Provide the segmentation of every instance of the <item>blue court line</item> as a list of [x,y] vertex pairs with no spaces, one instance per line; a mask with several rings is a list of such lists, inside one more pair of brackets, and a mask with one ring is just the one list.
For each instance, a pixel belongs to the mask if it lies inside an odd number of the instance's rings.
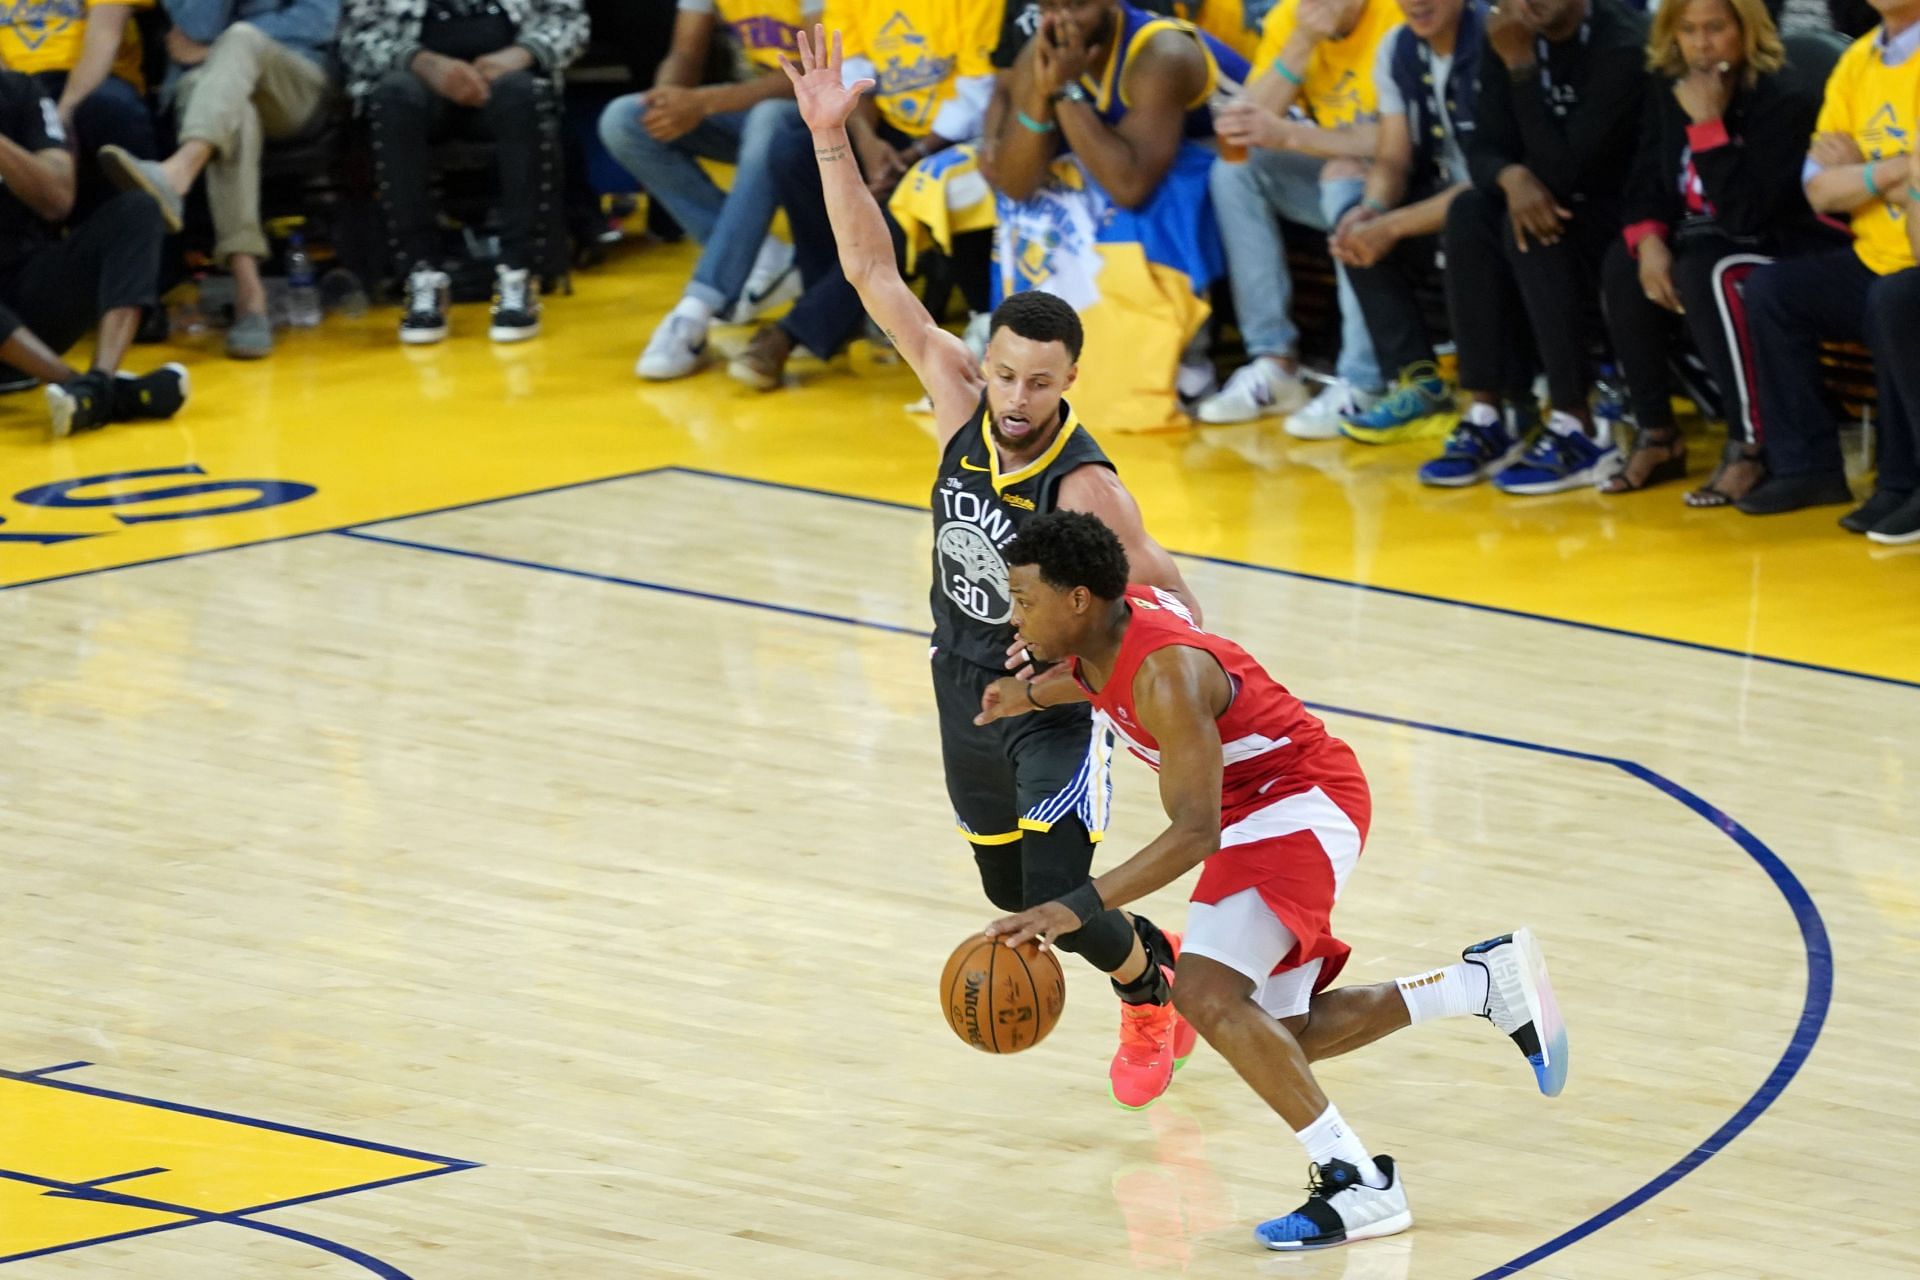
[[[1505,607],[1211,555],[1174,551],[1179,558],[1319,584],[1342,587],[1397,598],[1450,606],[1491,614],[1726,656],[1793,669],[1920,689],[1920,680],[1905,679],[1791,659]],[[926,515],[928,507],[813,487],[682,466],[670,466],[661,471],[840,500]]]
[[91,1061],[77,1060],[14,1074],[21,1078],[28,1078],[41,1077],[55,1073],[63,1072],[93,1065]]
[[[1675,1163],[1620,1200],[1537,1247],[1483,1273],[1473,1280],[1502,1280],[1599,1231],[1680,1181],[1723,1149],[1776,1102],[1812,1052],[1831,1006],[1834,961],[1826,925],[1808,890],[1781,858],[1738,822],[1685,787],[1644,766],[1628,760],[1384,714],[1308,702],[1314,710],[1616,768],[1666,794],[1722,831],[1769,876],[1792,910],[1800,930],[1809,973],[1802,1012],[1784,1053],[1763,1082],[1726,1122]],[[817,620],[925,638],[926,631],[854,617],[786,607],[764,601],[687,590],[428,543],[357,535],[348,530],[346,536],[433,553],[618,585],[629,586]]]
[[[43,1187],[50,1196],[135,1208],[184,1216],[189,1221],[166,1225],[173,1227],[219,1223],[266,1233],[316,1248],[355,1264],[384,1280],[409,1280],[405,1273],[385,1262],[353,1247],[312,1234],[277,1224],[255,1221],[246,1216],[251,1210],[226,1213],[203,1210],[145,1197],[101,1189],[97,1184],[68,1183],[0,1168],[0,1178]],[[20,1254],[0,1261],[11,1261],[39,1254]],[[134,1232],[115,1237],[121,1240],[137,1234],[151,1234]]]
[[[0,592],[247,548],[342,533],[593,486],[663,474],[677,474],[817,496],[893,510],[927,514],[927,508],[907,503],[681,465],[664,465],[431,508],[295,534],[280,535],[0,585]],[[1920,690],[1920,680],[1912,680],[1768,655],[1554,616],[1222,557],[1175,551],[1180,558],[1321,584],[1342,587],[1426,603],[1447,605],[1484,613],[1644,641],[1787,668]]]
[[72,1184],[79,1187],[101,1187],[112,1183],[132,1180],[156,1174],[170,1172],[167,1168],[158,1166],[86,1180]]
[[[43,1068],[38,1072],[17,1072],[0,1069],[0,1079],[8,1079],[242,1125],[430,1163],[437,1167],[260,1204],[221,1214],[157,1202],[141,1206],[187,1216],[187,1220],[144,1227],[0,1257],[0,1265],[201,1224],[210,1221],[229,1222],[288,1236],[330,1251],[347,1250],[342,1256],[358,1252],[278,1227],[235,1221],[253,1215],[481,1167],[478,1162],[461,1160],[311,1129],[71,1082],[44,1079],[42,1073],[53,1068]],[[67,1192],[96,1184],[61,1183],[16,1171],[0,1169],[0,1178],[33,1183]],[[129,1174],[107,1179],[112,1182],[139,1175]],[[101,1193],[119,1196],[118,1202],[127,1203],[131,1199],[116,1193]],[[389,1269],[375,1274],[400,1276]],[[389,1265],[368,1258],[380,1268]]]

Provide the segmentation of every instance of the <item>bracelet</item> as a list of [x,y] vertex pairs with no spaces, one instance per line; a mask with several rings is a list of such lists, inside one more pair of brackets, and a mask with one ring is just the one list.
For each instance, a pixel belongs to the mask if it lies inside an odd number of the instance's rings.
[[1390,212],[1390,208],[1382,202],[1371,197],[1365,197],[1361,202],[1363,207],[1377,214],[1383,215]]
[[1040,704],[1034,695],[1033,688],[1033,681],[1030,679],[1024,682],[1025,692],[1031,706],[1036,710],[1048,709],[1048,704]]
[[1908,188],[1908,195],[1911,200],[1916,203],[1920,203],[1920,186],[1910,184]]
[[1877,165],[1877,160],[1872,160],[1867,163],[1863,171],[1863,181],[1869,195],[1875,198],[1881,198],[1882,194],[1879,190],[1874,179],[1874,171]]
[[1082,926],[1104,912],[1106,907],[1094,883],[1090,880],[1081,886],[1061,896],[1057,902],[1073,913]]
[[1287,67],[1283,61],[1277,58],[1273,65],[1273,70],[1296,87],[1301,87],[1304,82],[1304,77]]
[[1057,127],[1057,122],[1051,121],[1041,122],[1034,119],[1022,110],[1016,110],[1016,117],[1019,123],[1028,130],[1037,134],[1044,134],[1054,131]]

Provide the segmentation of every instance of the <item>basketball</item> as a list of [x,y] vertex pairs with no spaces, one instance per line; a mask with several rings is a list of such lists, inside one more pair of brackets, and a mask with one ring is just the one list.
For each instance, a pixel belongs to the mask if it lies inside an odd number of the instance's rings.
[[961,943],[947,960],[940,982],[940,998],[949,1025],[960,1039],[985,1053],[1008,1054],[1031,1048],[1045,1038],[1059,1019],[1064,1003],[1064,975],[1056,956],[1030,940],[1015,949],[977,933]]

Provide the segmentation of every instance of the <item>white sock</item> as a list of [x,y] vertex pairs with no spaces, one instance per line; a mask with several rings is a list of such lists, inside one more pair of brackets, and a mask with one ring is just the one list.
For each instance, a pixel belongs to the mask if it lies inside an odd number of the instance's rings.
[[1330,1103],[1325,1111],[1307,1127],[1296,1132],[1295,1136],[1305,1148],[1311,1161],[1323,1165],[1332,1160],[1341,1160],[1353,1165],[1367,1185],[1376,1189],[1386,1187],[1388,1181],[1375,1164],[1366,1148],[1347,1126],[1335,1106]]
[[1582,435],[1594,440],[1600,439],[1598,432],[1584,423],[1576,415],[1557,409],[1551,413],[1548,425],[1550,430],[1560,435]]
[[709,325],[714,315],[714,309],[701,299],[690,296],[683,296],[672,310],[672,314],[688,318],[702,325]]
[[1487,1008],[1489,981],[1486,968],[1463,961],[1425,973],[1395,980],[1413,1024],[1450,1016],[1478,1015]]
[[1497,406],[1475,401],[1470,406],[1464,416],[1466,421],[1475,425],[1486,426],[1496,426],[1501,424],[1501,413]]

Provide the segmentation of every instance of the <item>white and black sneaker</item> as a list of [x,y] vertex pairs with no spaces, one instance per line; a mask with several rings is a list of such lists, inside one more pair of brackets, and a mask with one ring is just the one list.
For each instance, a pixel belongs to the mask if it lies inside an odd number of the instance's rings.
[[503,264],[496,268],[496,289],[491,309],[489,336],[494,342],[518,342],[539,335],[541,307],[538,296],[538,286],[527,268],[510,269]]
[[749,324],[783,303],[797,299],[802,291],[793,245],[769,235],[764,241],[739,296],[723,319],[729,324]]
[[406,288],[406,310],[399,325],[399,336],[402,343],[416,345],[437,343],[445,339],[449,333],[447,313],[450,297],[450,277],[445,273],[423,263],[417,264],[409,275]]
[[1262,1223],[1254,1230],[1255,1240],[1269,1250],[1289,1252],[1320,1249],[1399,1233],[1411,1227],[1412,1215],[1393,1157],[1377,1154],[1372,1159],[1388,1183],[1384,1188],[1368,1187],[1355,1166],[1339,1159],[1310,1166],[1309,1198],[1297,1211]]
[[1540,1091],[1549,1098],[1562,1093],[1568,1072],[1568,1037],[1549,979],[1543,952],[1529,929],[1523,929],[1470,946],[1461,952],[1463,962],[1482,966],[1488,977],[1488,1004],[1481,1014],[1515,1042],[1532,1066]]

